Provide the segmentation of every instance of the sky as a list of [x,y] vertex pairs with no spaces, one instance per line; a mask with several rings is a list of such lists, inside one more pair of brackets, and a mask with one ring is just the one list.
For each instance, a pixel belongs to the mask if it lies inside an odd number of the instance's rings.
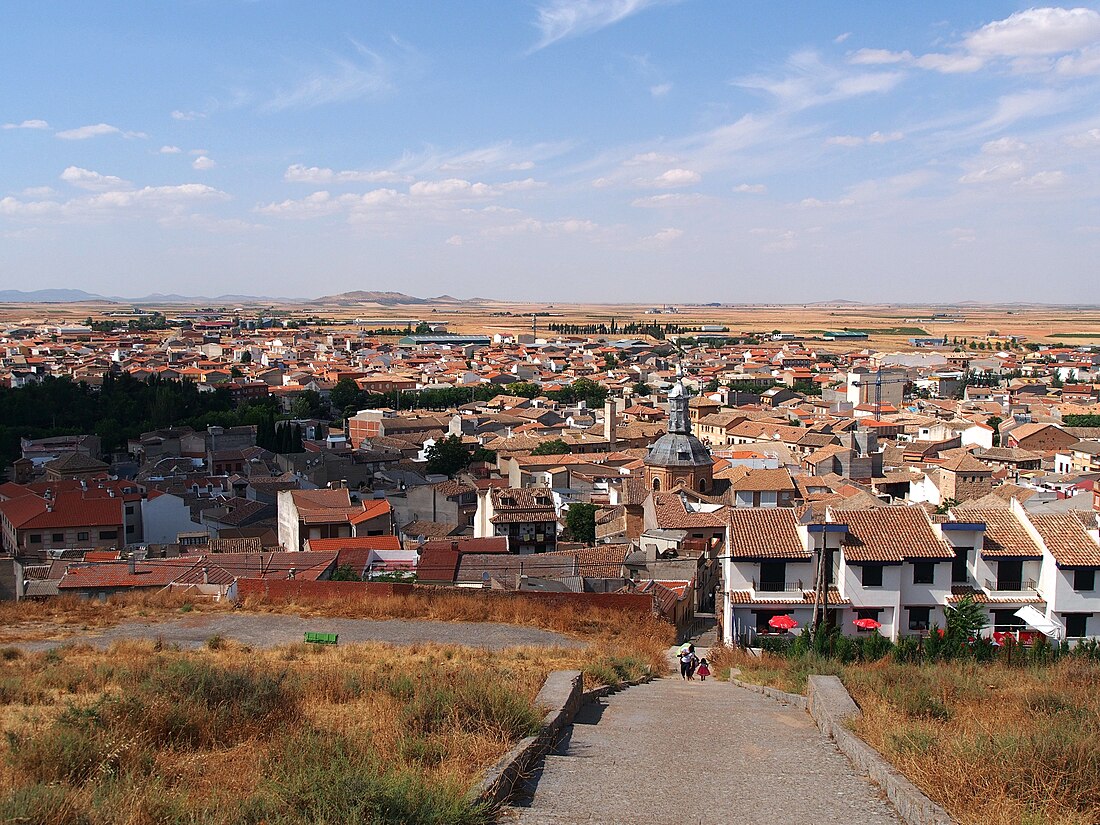
[[79,288],[104,295],[139,296],[155,291],[212,296],[228,293],[309,298],[356,289],[537,301],[797,303],[838,299],[893,302],[1020,301],[1100,304],[1100,5],[1036,7],[1002,2],[735,2],[731,0],[465,0],[461,2],[226,0],[164,0],[156,3],[41,0],[0,5],[0,289]]

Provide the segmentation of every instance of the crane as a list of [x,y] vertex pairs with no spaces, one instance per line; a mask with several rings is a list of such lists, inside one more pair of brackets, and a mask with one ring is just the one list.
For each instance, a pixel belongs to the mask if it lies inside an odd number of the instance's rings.
[[884,384],[905,384],[909,383],[908,377],[892,378],[883,379],[881,368],[875,374],[875,380],[872,382],[862,380],[854,382],[854,385],[862,389],[865,386],[874,386],[875,390],[875,415],[877,419],[881,414],[881,389]]

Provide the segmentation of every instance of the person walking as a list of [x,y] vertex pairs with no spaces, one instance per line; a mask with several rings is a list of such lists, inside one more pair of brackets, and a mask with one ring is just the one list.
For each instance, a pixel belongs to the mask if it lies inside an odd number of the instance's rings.
[[690,681],[694,681],[695,673],[699,663],[699,658],[695,651],[694,644],[688,646],[691,657],[691,661],[689,666],[688,679]]
[[705,681],[706,677],[711,674],[711,673],[707,659],[705,657],[700,659],[697,671],[701,681]]
[[680,666],[681,678],[685,680],[691,680],[697,661],[693,645],[688,645],[686,649],[682,648],[679,656]]

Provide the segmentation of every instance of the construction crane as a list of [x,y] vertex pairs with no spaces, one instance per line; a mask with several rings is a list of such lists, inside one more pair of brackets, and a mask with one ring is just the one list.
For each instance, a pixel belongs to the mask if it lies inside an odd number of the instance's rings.
[[874,414],[877,420],[881,415],[881,389],[884,384],[905,384],[909,383],[908,377],[892,378],[883,379],[881,368],[875,374],[875,380],[872,382],[862,380],[854,382],[854,386],[861,388],[868,386],[874,386],[875,390]]

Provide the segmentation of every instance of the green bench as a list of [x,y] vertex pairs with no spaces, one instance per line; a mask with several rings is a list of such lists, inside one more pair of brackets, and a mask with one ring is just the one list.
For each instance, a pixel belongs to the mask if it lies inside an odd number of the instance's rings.
[[311,632],[305,632],[304,639],[305,643],[322,644],[327,644],[336,645],[338,642],[338,634],[333,633]]

